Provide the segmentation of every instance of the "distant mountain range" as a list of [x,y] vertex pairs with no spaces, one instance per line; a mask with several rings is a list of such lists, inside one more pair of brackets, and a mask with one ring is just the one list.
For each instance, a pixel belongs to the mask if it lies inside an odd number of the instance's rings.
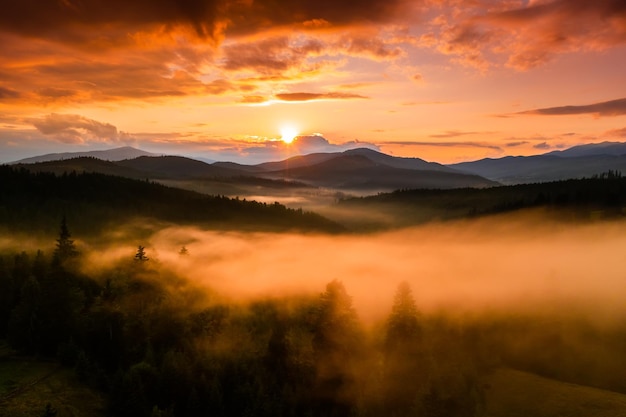
[[[439,188],[444,189],[470,187],[486,187],[498,184],[474,174],[464,173],[437,163],[428,162],[417,158],[397,158],[368,149],[355,149],[349,151],[334,153],[322,153],[299,156],[282,161],[249,166],[226,162],[208,163],[180,156],[141,156],[131,159],[115,160],[105,151],[87,153],[83,156],[67,159],[68,154],[58,154],[58,159],[34,162],[17,161],[14,165],[26,167],[30,170],[52,172],[60,174],[64,172],[94,172],[122,176],[136,179],[201,181],[219,178],[234,180],[240,179],[248,181],[250,177],[317,187],[366,193],[382,192],[410,188]],[[122,153],[115,149],[111,151],[114,156]],[[38,160],[30,157],[27,161]]]
[[144,151],[128,146],[106,150],[102,150],[79,152],[55,153],[48,154],[22,159],[14,162],[11,164],[28,164],[69,159],[81,157],[92,157],[109,161],[117,161],[136,158],[142,156],[159,156],[157,154]]
[[603,143],[581,145],[560,151],[553,151],[545,154],[532,156],[511,156],[495,159],[488,158],[475,161],[448,165],[448,167],[461,171],[478,175],[505,184],[518,184],[550,181],[588,177],[600,174],[609,170],[618,171],[626,173],[626,143],[616,142],[601,142]]
[[297,156],[285,160],[254,165],[246,165],[229,162],[210,163],[179,156],[161,156],[129,147],[125,147],[99,151],[51,154],[19,160],[12,164],[26,165],[31,170],[57,172],[96,172],[133,178],[160,180],[177,180],[228,179],[232,181],[251,177],[271,181],[292,182],[316,187],[363,192],[384,192],[400,189],[434,188],[445,189],[469,187],[487,187],[500,184],[516,184],[542,182],[595,176],[609,170],[626,172],[626,143],[616,142],[605,142],[578,146],[535,156],[511,156],[495,159],[488,158],[475,161],[446,165],[426,161],[419,158],[404,158],[387,155],[370,149],[362,148],[333,153],[319,153]]

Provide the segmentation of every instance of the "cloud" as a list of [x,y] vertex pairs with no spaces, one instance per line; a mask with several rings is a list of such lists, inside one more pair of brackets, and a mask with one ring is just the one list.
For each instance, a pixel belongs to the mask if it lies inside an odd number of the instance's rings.
[[0,86],[0,100],[5,99],[17,98],[20,97],[20,93],[15,90],[8,88]]
[[329,26],[338,27],[388,22],[405,15],[412,7],[411,2],[404,0],[394,0],[383,2],[372,0],[337,2],[329,0],[312,1],[308,0],[298,0],[278,4],[272,0],[241,1],[233,0],[137,0],[133,1],[115,0],[104,2],[96,0],[45,2],[33,0],[8,3],[0,16],[0,25],[4,30],[30,36],[54,37],[74,42],[87,42],[94,32],[85,29],[107,29],[115,33],[109,36],[121,38],[126,34],[144,30],[172,31],[183,26],[200,38],[219,40],[228,34],[237,35],[257,33],[270,27],[283,26],[300,27],[307,30],[323,30]]
[[504,145],[507,147],[516,147],[526,145],[530,143],[531,142],[525,141],[512,141],[514,142],[509,142]]
[[259,104],[263,103],[267,101],[267,98],[263,96],[255,95],[251,95],[249,96],[245,96],[239,101],[240,103],[249,104]]
[[276,98],[282,101],[298,102],[318,100],[325,100],[348,99],[365,99],[370,98],[365,96],[356,94],[339,92],[319,93],[297,92],[295,93],[284,93],[276,94]]
[[465,141],[448,142],[430,141],[389,141],[384,144],[395,145],[409,146],[440,147],[465,147],[482,148],[495,150],[502,151],[500,146],[485,142]]
[[321,153],[340,152],[351,149],[360,148],[368,148],[376,150],[381,150],[378,146],[372,143],[355,140],[341,143],[330,143],[327,139],[320,135],[304,135],[296,137],[292,143],[287,144],[279,140],[268,140],[253,144],[246,142],[241,142],[239,146],[233,147],[231,141],[225,142],[223,147],[213,149],[208,157],[218,160],[224,160],[249,164],[273,161],[283,160],[291,156],[315,153]]
[[105,5],[99,0],[67,0],[55,2],[25,0],[8,4],[0,16],[0,79],[4,81],[0,91],[0,100],[15,99],[21,105],[52,105],[58,109],[61,105],[133,99],[152,102],[173,97],[221,95],[231,92],[254,96],[268,95],[269,91],[284,91],[285,83],[331,75],[338,68],[346,65],[350,56],[385,62],[405,56],[404,44],[408,42],[399,23],[412,21],[417,7],[409,0],[366,0],[345,2],[298,0],[279,5],[273,0],[242,1],[238,0],[138,0],[130,2],[112,0]]
[[626,98],[625,98],[585,105],[571,105],[538,109],[521,112],[516,114],[545,115],[566,115],[589,114],[593,114],[597,116],[618,116],[626,114]]
[[546,142],[541,142],[543,143],[540,143],[533,145],[533,148],[541,150],[547,150],[552,148],[553,147]]
[[626,138],[626,127],[624,128],[619,129],[615,129],[605,132],[606,137],[607,136],[618,137],[622,138]]
[[404,50],[396,46],[393,46],[389,43],[378,37],[360,37],[362,36],[356,37],[352,36],[349,41],[349,45],[347,48],[347,54],[354,56],[364,56],[379,60],[394,59],[404,55]]
[[432,31],[422,36],[420,43],[427,47],[436,47],[440,52],[455,56],[458,62],[484,70],[496,63],[498,58],[504,57],[506,65],[519,70],[527,70],[544,64],[560,54],[575,52],[605,49],[626,44],[626,7],[623,0],[600,0],[591,2],[586,0],[560,0],[535,2],[519,7],[519,2],[495,2],[487,0],[477,0],[460,5],[454,1],[442,1],[447,7],[442,14],[430,21]]
[[46,136],[50,136],[61,142],[75,144],[90,142],[110,142],[117,143],[131,139],[130,135],[123,132],[119,132],[116,127],[108,123],[104,123],[73,114],[55,114],[53,113],[43,118],[31,121],[37,130]]
[[450,130],[440,134],[435,134],[429,135],[429,137],[436,138],[448,138],[469,135],[481,134],[481,132],[467,132],[452,130]]

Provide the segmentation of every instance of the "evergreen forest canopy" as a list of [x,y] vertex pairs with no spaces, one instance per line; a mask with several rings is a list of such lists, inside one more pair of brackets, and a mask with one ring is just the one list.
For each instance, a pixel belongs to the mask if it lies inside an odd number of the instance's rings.
[[279,203],[268,204],[216,196],[211,196],[164,186],[156,183],[94,173],[66,173],[59,175],[43,172],[34,173],[22,168],[18,169],[7,166],[0,166],[0,226],[11,232],[25,231],[33,233],[43,232],[49,236],[53,235],[59,218],[65,216],[72,222],[74,230],[83,234],[99,233],[106,229],[138,219],[148,223],[152,221],[224,229],[263,230],[290,230],[336,232],[342,227],[316,214],[287,208]]
[[[380,278],[398,286],[390,308],[376,324],[360,318],[343,277],[321,265],[318,272],[329,276],[316,293],[305,292],[237,300],[193,280],[180,269],[159,260],[141,239],[163,224],[224,230],[333,232],[346,231],[341,225],[315,214],[271,204],[203,195],[142,181],[91,173],[55,175],[2,166],[0,170],[0,224],[6,232],[0,255],[0,336],[16,354],[53,360],[72,370],[83,384],[104,393],[108,402],[104,415],[149,417],[196,416],[480,416],[488,410],[486,378],[497,368],[516,368],[564,381],[626,393],[624,351],[626,336],[626,320],[622,316],[609,324],[598,325],[589,317],[548,312],[484,311],[465,316],[448,311],[424,310],[420,304],[420,290],[404,282],[394,283],[393,266],[381,261]],[[622,218],[626,181],[614,172],[592,179],[475,190],[411,190],[340,202],[341,206],[388,204],[395,210],[404,205],[406,225],[437,219],[464,218],[535,207],[581,212],[581,217],[600,211],[600,217]],[[152,231],[130,235],[137,250],[96,267],[89,264],[101,255],[96,244],[110,228],[135,220]],[[12,233],[39,233],[50,242],[39,247],[9,239]],[[195,257],[193,247],[181,246],[175,255],[181,265]],[[411,219],[407,212],[427,209],[440,215]],[[42,404],[39,414],[53,413]]]
[[[193,283],[150,256],[145,247],[138,246],[136,253],[93,272],[84,272],[85,253],[75,243],[66,220],[62,219],[53,252],[5,251],[0,258],[0,339],[5,339],[16,353],[54,359],[73,370],[83,383],[106,394],[109,415],[118,416],[365,416],[480,416],[487,410],[485,378],[496,368],[513,367],[563,380],[626,393],[624,381],[623,343],[626,333],[626,320],[615,326],[596,326],[580,317],[517,315],[502,313],[461,317],[440,312],[423,313],[408,282],[399,283],[387,318],[375,326],[365,325],[355,309],[349,291],[339,279],[330,280],[320,293],[259,298],[244,302],[232,301]],[[184,246],[178,254],[182,259],[192,256]],[[597,342],[603,349],[602,357],[597,356]]]

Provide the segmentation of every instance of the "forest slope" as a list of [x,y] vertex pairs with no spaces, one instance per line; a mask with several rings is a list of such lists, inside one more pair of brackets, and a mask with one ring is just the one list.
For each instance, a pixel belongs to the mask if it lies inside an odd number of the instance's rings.
[[353,227],[359,221],[369,222],[368,228],[400,227],[424,223],[435,220],[445,220],[475,217],[532,208],[545,208],[561,214],[567,213],[566,219],[585,220],[623,216],[626,205],[626,179],[612,172],[605,175],[594,178],[505,186],[477,189],[471,188],[447,190],[399,190],[395,192],[366,197],[345,199],[338,203],[333,218],[352,223]]
[[488,387],[486,391],[486,417],[552,417],[561,416],[576,417],[580,416],[611,417],[626,416],[626,395],[619,393],[581,385],[567,383],[538,376],[530,373],[509,369],[500,369],[490,377]]
[[10,231],[33,231],[54,232],[61,217],[66,215],[78,233],[98,232],[111,225],[123,223],[138,218],[183,225],[190,224],[219,229],[341,231],[341,226],[316,214],[290,209],[277,203],[267,204],[216,196],[210,196],[169,187],[149,182],[93,173],[55,175],[51,173],[32,173],[26,170],[2,166],[0,172],[0,226]]

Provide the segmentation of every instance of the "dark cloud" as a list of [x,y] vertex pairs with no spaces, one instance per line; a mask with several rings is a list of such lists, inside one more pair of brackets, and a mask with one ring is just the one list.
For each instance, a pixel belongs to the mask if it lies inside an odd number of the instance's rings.
[[525,145],[530,143],[527,141],[516,141],[512,142],[509,142],[504,145],[507,147],[516,147]]
[[356,94],[339,92],[318,93],[298,92],[293,93],[286,93],[276,94],[276,98],[282,101],[287,101],[296,102],[318,100],[323,100],[350,99],[366,99],[370,97],[368,97]]
[[66,89],[62,88],[49,87],[43,88],[37,91],[37,94],[43,97],[52,98],[61,98],[74,96],[77,92],[74,90]]
[[593,114],[599,116],[618,116],[626,114],[626,98],[620,99],[586,105],[573,105],[545,108],[531,110],[518,113],[516,114],[547,115],[565,115],[588,114]]
[[547,150],[552,148],[553,147],[546,142],[541,142],[543,143],[540,143],[533,145],[533,148],[541,150]]
[[0,100],[5,99],[17,98],[20,97],[20,93],[15,90],[8,88],[0,86]]
[[403,0],[382,1],[376,0],[346,0],[339,2],[332,0],[297,0],[281,3],[271,0],[240,1],[234,0],[110,0],[73,0],[55,1],[21,0],[3,2],[0,17],[0,27],[7,31],[33,36],[73,39],[81,37],[85,40],[93,34],[85,30],[97,27],[118,29],[119,33],[150,28],[170,29],[176,26],[187,26],[200,37],[218,39],[226,32],[237,34],[253,33],[275,26],[296,24],[309,30],[326,27],[385,22],[402,15],[411,5],[411,1]]
[[480,134],[480,132],[468,132],[452,130],[450,130],[440,134],[435,134],[429,135],[429,137],[436,138],[447,138],[463,136],[467,135],[471,135]]
[[408,146],[441,147],[464,147],[483,148],[501,151],[503,150],[499,146],[489,143],[484,142],[466,141],[447,142],[431,141],[389,141],[384,144],[397,145]]
[[108,123],[104,123],[73,114],[55,114],[53,113],[43,118],[34,120],[32,122],[36,129],[43,134],[52,137],[61,142],[67,143],[106,142],[118,143],[118,142],[130,139],[129,135],[123,132],[119,132],[116,127]]

